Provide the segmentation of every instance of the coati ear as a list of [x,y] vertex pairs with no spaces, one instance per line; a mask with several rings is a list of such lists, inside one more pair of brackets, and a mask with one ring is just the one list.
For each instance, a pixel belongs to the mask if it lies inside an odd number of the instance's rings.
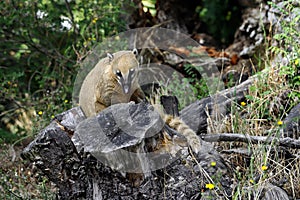
[[133,55],[134,54],[140,65],[143,64],[143,56],[139,55],[139,53],[137,49],[135,47],[132,51]]
[[138,51],[135,47],[132,51],[132,52],[135,56],[138,61],[138,63],[140,63],[141,65],[142,61],[141,63],[142,59],[142,58],[143,57],[138,55]]
[[135,47],[132,51],[132,52],[137,58],[138,54],[138,51]]
[[107,53],[107,57],[109,58],[109,62],[111,62],[112,61],[114,57],[113,54],[109,53]]

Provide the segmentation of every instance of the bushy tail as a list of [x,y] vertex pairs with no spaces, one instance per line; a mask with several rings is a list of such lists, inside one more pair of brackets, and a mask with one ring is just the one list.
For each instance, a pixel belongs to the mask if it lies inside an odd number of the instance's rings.
[[174,117],[170,115],[165,115],[164,118],[165,123],[178,132],[184,136],[185,136],[189,144],[194,152],[197,153],[199,152],[201,147],[201,143],[200,139],[197,135],[193,130],[189,128],[189,126],[184,123],[179,117]]

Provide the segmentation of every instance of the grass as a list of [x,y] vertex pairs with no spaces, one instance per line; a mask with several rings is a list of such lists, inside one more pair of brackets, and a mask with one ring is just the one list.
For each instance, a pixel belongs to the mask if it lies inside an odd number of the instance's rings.
[[[281,77],[271,68],[266,74],[262,74],[262,76],[250,91],[250,97],[249,104],[244,108],[244,117],[234,119],[239,121],[233,124],[238,125],[233,127],[233,132],[244,133],[259,136],[268,136],[276,138],[280,137],[280,133],[279,129],[283,126],[282,121],[291,107],[296,103],[299,103],[288,97],[280,99],[280,95],[285,93],[290,90],[290,86],[286,84],[286,82],[279,80],[285,80],[285,77]],[[281,149],[275,143],[270,145],[258,144],[248,144],[247,148],[252,151],[252,155],[249,166],[248,165],[244,172],[244,177],[249,177],[248,181],[253,180],[257,175],[260,179],[254,184],[261,186],[269,182],[280,182],[288,178],[283,188],[287,190],[290,195],[300,191],[299,185],[300,175],[300,158],[293,158],[289,159],[283,156],[285,150]],[[286,150],[295,156],[299,150]],[[263,168],[263,166],[268,166],[267,168]],[[300,194],[298,193],[298,199]]]
[[0,161],[1,159],[0,168],[0,199],[13,199],[55,199],[54,195],[56,190],[53,184],[49,182],[46,178],[41,176],[31,163],[21,160],[20,153],[23,147],[21,146],[14,146],[9,144],[1,144],[0,153]]
[[[299,32],[294,29],[295,24],[299,24],[299,17],[293,18],[291,22],[282,24],[283,30],[280,34],[276,34],[274,38],[280,40],[285,39],[285,44],[281,44],[276,47],[270,47],[266,53],[266,60],[261,59],[260,63],[264,66],[265,70],[259,73],[258,79],[250,88],[245,102],[232,104],[231,113],[221,121],[213,121],[213,127],[208,128],[213,131],[210,133],[219,132],[229,132],[247,134],[257,136],[268,136],[276,138],[280,137],[280,129],[285,125],[282,120],[286,117],[291,108],[299,102],[300,87],[299,62],[300,55]],[[278,146],[275,142],[270,145],[261,144],[221,143],[223,149],[243,148],[252,153],[250,157],[239,155],[237,154],[226,157],[233,165],[236,183],[237,183],[233,199],[259,199],[263,188],[270,184],[278,185],[287,192],[292,199],[300,198],[300,165],[299,150],[291,149],[286,149]],[[289,58],[286,63],[279,60],[269,58],[270,52],[275,53],[275,58]],[[288,3],[286,8],[289,12],[293,12],[293,7]],[[291,46],[294,48],[287,51],[287,46]],[[294,36],[299,39],[293,39]]]

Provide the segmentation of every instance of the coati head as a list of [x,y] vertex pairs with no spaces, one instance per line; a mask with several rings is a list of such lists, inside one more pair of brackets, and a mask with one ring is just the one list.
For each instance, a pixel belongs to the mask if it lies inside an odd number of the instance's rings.
[[115,77],[114,77],[117,81],[121,87],[124,93],[127,94],[131,91],[131,88],[133,84],[136,80],[138,68],[139,64],[136,58],[137,54],[137,50],[135,49],[132,51],[125,51],[119,52],[115,54],[107,54],[109,59],[109,61],[112,67],[112,71]]

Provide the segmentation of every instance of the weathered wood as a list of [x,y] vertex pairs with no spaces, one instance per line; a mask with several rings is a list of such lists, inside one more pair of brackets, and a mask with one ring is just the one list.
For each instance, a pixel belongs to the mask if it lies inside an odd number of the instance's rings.
[[246,81],[235,87],[221,91],[211,96],[197,101],[191,104],[185,108],[179,113],[184,122],[193,130],[199,134],[202,133],[206,133],[207,129],[207,120],[208,116],[214,119],[217,119],[224,116],[229,113],[232,103],[236,102],[240,102],[245,99],[245,97],[248,93],[249,86],[251,86],[257,78],[257,76],[252,76]]
[[56,184],[59,189],[58,197],[73,199],[85,196],[88,184],[88,179],[82,163],[83,159],[78,153],[69,136],[70,132],[72,134],[76,126],[76,124],[85,118],[81,110],[77,107],[58,115],[47,127],[40,132],[34,140],[22,151],[22,157],[29,160],[35,164],[49,180]]
[[[143,142],[144,138],[152,137],[158,134],[163,129],[164,124],[159,114],[155,111],[151,105],[143,103],[138,104],[130,103],[114,104],[101,112],[95,117],[89,117],[78,124],[73,139],[78,151],[82,151],[83,150],[92,154],[95,158],[111,168],[122,172],[141,173],[148,173],[147,169],[145,169],[145,162],[151,162],[153,161],[143,157],[144,149]],[[151,163],[152,167],[156,163]]]
[[258,143],[273,144],[281,146],[288,147],[296,149],[300,149],[300,140],[295,140],[291,138],[287,137],[288,138],[280,138],[261,136],[253,136],[246,134],[226,133],[221,133],[219,134],[209,134],[201,136],[201,137],[204,141],[211,142],[237,142],[252,143],[256,144]]
[[176,96],[161,96],[160,100],[163,107],[167,115],[168,114],[176,117],[179,116],[178,106],[179,104],[178,100]]

